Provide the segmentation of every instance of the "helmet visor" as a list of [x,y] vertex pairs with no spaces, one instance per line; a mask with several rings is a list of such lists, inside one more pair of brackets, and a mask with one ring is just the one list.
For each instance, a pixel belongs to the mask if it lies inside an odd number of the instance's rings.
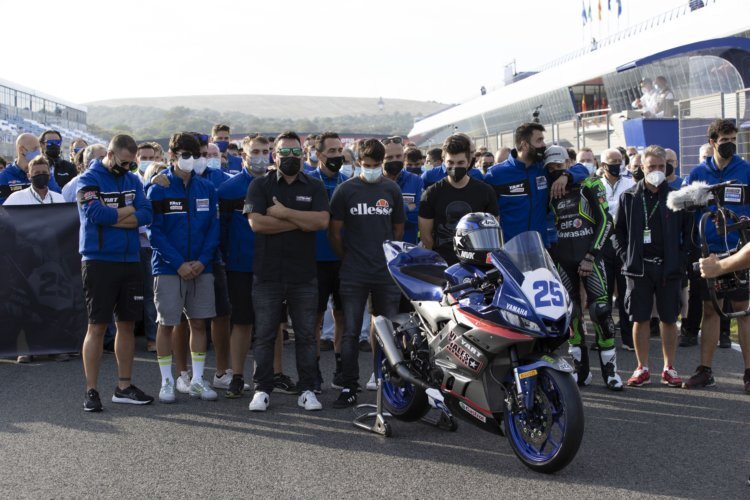
[[468,240],[472,249],[479,251],[487,251],[498,250],[502,248],[502,243],[500,231],[498,227],[487,227],[472,231],[462,236]]

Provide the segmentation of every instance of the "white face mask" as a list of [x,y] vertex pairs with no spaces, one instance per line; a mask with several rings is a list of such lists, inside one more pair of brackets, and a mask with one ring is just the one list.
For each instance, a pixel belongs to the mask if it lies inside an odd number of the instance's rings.
[[221,162],[220,158],[208,158],[207,161],[207,168],[219,169],[221,166]]
[[646,182],[655,187],[657,187],[664,181],[666,177],[664,172],[659,170],[649,173],[645,178]]
[[586,162],[581,164],[588,170],[589,176],[591,176],[595,173],[596,169],[596,167],[594,163]]
[[194,170],[195,163],[195,159],[191,157],[186,159],[181,157],[179,157],[177,167],[184,172],[189,173]]
[[197,158],[199,159],[194,160],[194,168],[195,172],[199,175],[202,175],[205,170],[206,170],[207,166],[207,158],[201,157]]
[[362,172],[361,174],[365,181],[369,183],[374,183],[378,181],[382,175],[382,170],[379,166],[378,168],[362,168]]
[[343,175],[349,178],[352,176],[354,170],[352,164],[345,164],[341,167],[340,171]]
[[139,162],[138,166],[141,173],[145,173],[149,166],[155,162],[151,161],[144,160]]
[[248,162],[249,167],[252,172],[258,174],[262,174],[267,171],[268,163],[268,157],[263,155],[257,155],[255,156],[251,155]]

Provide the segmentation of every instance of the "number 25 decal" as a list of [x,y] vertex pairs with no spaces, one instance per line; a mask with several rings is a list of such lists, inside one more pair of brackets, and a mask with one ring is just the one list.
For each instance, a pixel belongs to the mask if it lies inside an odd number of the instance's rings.
[[533,283],[533,290],[537,292],[534,297],[535,306],[540,308],[552,306],[564,306],[564,297],[559,283],[552,281],[537,281]]

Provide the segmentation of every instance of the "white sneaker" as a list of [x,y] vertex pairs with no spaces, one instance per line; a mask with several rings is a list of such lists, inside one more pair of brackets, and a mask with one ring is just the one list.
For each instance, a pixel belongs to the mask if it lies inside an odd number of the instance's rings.
[[249,404],[249,410],[252,411],[259,412],[266,411],[269,405],[269,396],[267,393],[260,391],[256,391],[251,402]]
[[215,401],[218,397],[217,393],[211,388],[205,379],[201,378],[200,380],[194,381],[190,384],[189,393],[190,397],[197,398],[206,401]]
[[377,389],[377,382],[375,378],[375,374],[373,372],[372,374],[366,385],[366,389],[370,391],[376,391]]
[[176,390],[181,393],[185,394],[189,394],[190,390],[191,378],[190,374],[189,373],[181,374],[176,380]]
[[224,374],[220,377],[218,377],[214,374],[212,386],[216,389],[229,389],[230,384],[233,376],[232,370],[226,370]]
[[159,402],[167,404],[176,402],[175,391],[175,387],[172,381],[167,379],[163,381],[159,394]]
[[298,399],[298,406],[302,407],[308,411],[318,410],[322,410],[322,405],[319,401],[315,395],[313,391],[307,390],[300,395]]

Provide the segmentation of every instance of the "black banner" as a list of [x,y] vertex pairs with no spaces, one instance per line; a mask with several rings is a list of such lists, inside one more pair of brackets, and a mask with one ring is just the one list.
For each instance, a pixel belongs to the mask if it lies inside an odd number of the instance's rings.
[[0,358],[26,354],[39,355],[79,351],[86,333],[87,321],[82,288],[80,257],[78,251],[79,217],[76,203],[0,207]]

